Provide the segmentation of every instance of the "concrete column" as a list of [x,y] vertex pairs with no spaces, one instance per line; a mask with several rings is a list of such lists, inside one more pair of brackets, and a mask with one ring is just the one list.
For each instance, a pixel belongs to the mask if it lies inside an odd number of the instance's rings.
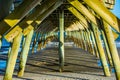
[[63,69],[64,65],[64,11],[62,9],[59,13],[59,29],[60,33],[59,38],[59,66],[60,68],[59,67],[60,72],[62,72],[64,68]]
[[104,25],[104,29],[106,37],[108,44],[111,55],[113,62],[113,64],[115,68],[115,72],[117,80],[120,80],[120,62],[118,52],[115,44],[114,37],[112,33],[112,31],[110,27],[107,23],[103,21]]
[[106,76],[111,76],[107,62],[106,58],[102,44],[100,36],[100,33],[97,26],[93,23],[91,23],[92,25],[92,27],[95,38],[97,45],[100,57],[102,64],[105,77]]
[[26,37],[23,49],[20,56],[20,61],[19,68],[18,77],[22,77],[24,73],[26,63],[28,54],[29,53],[30,45],[32,38],[34,30],[31,30],[30,32]]
[[5,75],[3,80],[12,80],[12,76],[14,71],[15,65],[17,59],[18,53],[19,50],[22,37],[22,33],[20,33],[14,38],[12,47],[11,52],[9,56],[7,64],[6,69]]

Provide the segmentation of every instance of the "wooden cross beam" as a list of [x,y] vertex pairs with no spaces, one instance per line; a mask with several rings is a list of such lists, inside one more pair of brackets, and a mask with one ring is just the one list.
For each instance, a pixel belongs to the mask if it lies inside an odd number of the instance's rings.
[[[0,22],[0,31],[1,29],[0,34],[0,39],[3,35],[4,34],[11,29],[25,17],[33,8],[39,4],[42,0],[24,0],[22,4],[18,7],[10,14],[3,20]],[[19,33],[17,31],[22,30],[20,28],[16,30],[15,34],[16,33]]]

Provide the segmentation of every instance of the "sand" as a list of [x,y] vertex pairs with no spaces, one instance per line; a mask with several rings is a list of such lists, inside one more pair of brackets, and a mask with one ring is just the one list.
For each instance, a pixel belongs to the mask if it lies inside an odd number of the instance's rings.
[[[18,78],[17,75],[17,68],[16,71],[14,73],[13,80],[116,80],[115,77],[114,73],[111,73],[111,77],[105,77],[101,66],[98,66],[98,62],[97,64],[98,59],[93,55],[83,50],[82,49],[69,47],[65,48],[65,63],[64,72],[60,73],[59,70],[58,53],[58,49],[57,47],[53,47],[51,48],[46,48],[46,49],[36,53],[32,54],[29,55],[25,71],[23,78]],[[1,73],[0,78],[0,80],[2,80],[3,76]]]

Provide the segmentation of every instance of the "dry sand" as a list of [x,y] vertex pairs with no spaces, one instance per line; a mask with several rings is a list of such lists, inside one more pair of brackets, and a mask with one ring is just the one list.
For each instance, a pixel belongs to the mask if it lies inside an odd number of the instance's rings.
[[[115,77],[114,73],[111,74],[111,77],[105,77],[101,67],[99,65],[98,67],[97,61],[98,59],[94,56],[87,52],[83,50],[78,48],[74,48],[68,47],[65,49],[65,67],[64,72],[61,73],[57,70],[59,70],[58,61],[58,49],[55,47],[52,48],[48,48],[45,50],[43,50],[34,54],[31,54],[28,59],[27,64],[23,78],[18,78],[16,77],[17,73],[17,69],[15,73],[14,72],[13,80],[116,80]],[[2,80],[3,76],[1,74],[0,76],[0,80]]]

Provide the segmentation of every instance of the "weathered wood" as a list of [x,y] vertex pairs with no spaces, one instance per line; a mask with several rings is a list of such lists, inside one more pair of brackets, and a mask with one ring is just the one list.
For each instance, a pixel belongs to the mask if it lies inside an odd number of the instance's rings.
[[30,45],[34,31],[33,29],[31,32],[30,30],[30,33],[26,36],[24,46],[20,56],[20,63],[19,68],[18,77],[22,77],[24,74],[25,67],[27,59],[28,53],[29,53]]
[[68,10],[72,13],[74,14],[72,15],[75,15],[83,24],[81,25],[84,25],[87,29],[88,27],[87,20],[77,11],[74,7],[69,5],[70,6],[66,6]]
[[81,35],[81,39],[83,43],[83,48],[85,51],[86,48],[86,44],[84,38],[83,31],[81,29],[80,33]]
[[[48,11],[46,11],[40,15],[36,17],[34,21],[31,21],[27,23],[27,24],[28,26],[25,26],[26,23],[25,22],[24,26],[22,26],[24,29],[23,34],[26,35],[28,35],[26,34],[30,32],[29,31],[33,29],[33,26],[36,30],[36,26],[37,28],[39,24],[50,14],[63,3],[63,2],[59,0],[60,1],[58,1],[52,6],[51,4],[51,7],[46,10]],[[9,35],[11,34],[7,35],[5,36],[11,36]],[[8,39],[9,41],[9,38],[5,38]],[[13,35],[16,36],[16,34]],[[14,30],[14,29],[13,28],[13,30]],[[13,34],[13,33],[12,32],[12,34]],[[29,23],[29,25],[28,24]]]
[[[13,37],[12,38],[14,38],[18,33],[14,33],[19,27],[22,31],[23,29],[27,28],[27,32],[23,32],[26,33],[26,34],[29,33],[29,31],[31,31],[32,30],[34,26],[31,25],[35,19],[43,13],[56,2],[56,0],[50,0],[43,3],[42,5],[39,5],[35,8],[35,11],[33,11],[34,12],[27,17],[27,18],[26,18],[15,27],[13,29],[11,29],[11,31],[8,32],[8,33],[6,33],[5,37],[9,41],[11,40],[11,37],[10,36],[13,35]],[[27,27],[28,27],[28,28]],[[9,39],[10,39],[10,40]]]
[[105,46],[108,59],[110,66],[113,67],[113,64],[110,52],[107,41],[106,42],[105,32],[104,34],[103,30],[101,30],[102,35]]
[[103,22],[104,26],[104,30],[108,44],[110,50],[112,61],[113,59],[113,64],[115,68],[116,79],[119,80],[120,80],[120,61],[117,49],[115,43],[113,35],[109,26],[108,23],[107,24],[104,20]]
[[60,10],[59,15],[59,29],[60,33],[59,38],[59,70],[61,73],[64,69],[64,11],[62,10]]
[[98,0],[82,0],[90,7],[101,17],[102,17],[103,21],[104,20],[109,24],[116,30],[119,32],[120,28],[119,29],[120,24],[120,20],[111,12]]
[[[85,20],[82,17],[80,17],[80,13],[79,14],[77,10],[79,10],[82,14],[87,17],[87,19],[88,19],[93,22],[93,23],[97,25],[96,19],[95,16],[84,6],[78,0],[67,0],[72,6],[74,6],[75,8],[69,6],[69,10],[72,11],[73,14],[76,16],[77,18],[80,19],[81,21],[84,22],[85,25],[87,25],[87,22],[85,22]],[[118,38],[119,35],[113,31],[113,34],[114,34],[115,39]],[[77,10],[74,9],[76,8]],[[83,20],[81,20],[82,18]],[[81,18],[81,19],[80,19]]]
[[42,0],[24,0],[22,4],[18,7],[10,14],[3,20],[0,22],[0,30],[3,30],[1,31],[0,32],[0,37],[2,37],[2,35],[6,33],[6,32],[12,28],[18,23],[22,20],[20,19],[23,19],[35,6],[39,4]]
[[97,58],[99,58],[99,55],[97,45],[95,38],[92,31],[90,31],[90,32],[92,39],[93,45],[95,52]]
[[107,62],[106,58],[102,44],[99,31],[97,26],[93,23],[91,23],[93,32],[94,34],[97,45],[98,50],[100,58],[100,59],[102,63],[104,74],[106,76],[111,76]]
[[12,47],[10,55],[8,59],[8,62],[7,63],[5,75],[3,80],[12,80],[12,76],[14,71],[15,65],[17,59],[18,53],[19,50],[22,37],[22,33],[18,33],[20,34],[14,38]]
[[92,44],[92,42],[89,30],[86,31],[88,39],[89,50],[92,55],[95,55]]
[[[64,2],[60,0],[58,0],[54,5],[49,8],[49,9],[39,16],[37,18],[35,21],[35,23],[39,24],[48,16],[56,9]],[[35,26],[35,30],[37,27],[39,26]]]

